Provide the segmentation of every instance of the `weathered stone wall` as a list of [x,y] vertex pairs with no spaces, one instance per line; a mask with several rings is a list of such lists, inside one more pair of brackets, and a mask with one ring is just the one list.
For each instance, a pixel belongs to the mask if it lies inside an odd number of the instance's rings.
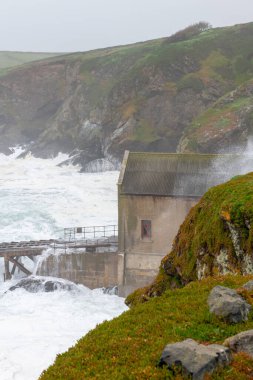
[[[194,198],[160,197],[148,196],[119,195],[119,251],[121,256],[119,260],[119,278],[120,294],[125,295],[135,289],[149,284],[157,275],[161,260],[171,249],[173,241],[180,226],[191,208],[196,204],[198,199]],[[152,226],[152,234],[151,239],[141,239],[141,220],[151,220]]]
[[96,288],[114,286],[118,285],[118,256],[117,252],[104,252],[90,253],[87,252],[81,253],[63,254],[58,256],[52,255],[49,256],[42,261],[38,268],[37,273],[38,275],[60,277],[86,286],[92,289]]

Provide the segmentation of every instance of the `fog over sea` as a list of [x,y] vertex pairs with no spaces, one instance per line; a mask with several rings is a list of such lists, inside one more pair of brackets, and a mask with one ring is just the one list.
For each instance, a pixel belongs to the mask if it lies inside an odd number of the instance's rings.
[[[61,237],[61,232],[64,227],[70,227],[113,224],[117,224],[117,186],[118,172],[90,173],[78,173],[78,167],[68,166],[59,167],[58,164],[68,158],[62,154],[53,159],[41,159],[30,156],[23,159],[16,159],[21,149],[16,149],[11,156],[0,155],[0,241],[12,241],[45,239]],[[117,316],[127,309],[122,298],[112,295],[104,294],[101,289],[92,290],[80,285],[73,291],[61,290],[50,293],[41,292],[37,293],[30,293],[21,288],[11,292],[5,292],[9,287],[17,282],[17,278],[7,282],[3,282],[3,259],[0,260],[0,380],[36,380],[42,371],[52,364],[57,354],[65,351],[87,332],[103,321]]]

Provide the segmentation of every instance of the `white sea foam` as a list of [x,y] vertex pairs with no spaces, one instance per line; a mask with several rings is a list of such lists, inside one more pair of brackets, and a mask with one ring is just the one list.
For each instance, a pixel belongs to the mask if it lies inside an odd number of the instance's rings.
[[[59,237],[61,230],[65,227],[111,224],[116,224],[117,218],[117,197],[116,192],[117,172],[95,173],[79,173],[77,168],[72,166],[60,167],[56,165],[67,158],[61,155],[54,159],[46,160],[35,158],[31,156],[21,159],[14,159],[20,152],[15,151],[13,155],[7,157],[0,154],[0,241],[13,241]],[[102,290],[91,290],[79,285],[80,292],[66,291],[57,291],[53,293],[29,293],[23,289],[5,293],[6,289],[16,282],[14,281],[2,283],[2,262],[0,268],[0,376],[0,380],[33,380],[37,379],[42,370],[46,368],[54,361],[56,354],[64,351],[75,343],[78,339],[103,320],[113,318],[127,309],[122,298],[102,293]],[[32,270],[32,261],[29,268]]]
[[117,206],[116,185],[118,172],[92,173],[79,173],[77,167],[72,166],[58,167],[57,164],[66,159],[66,155],[60,155],[56,158],[51,160],[38,159],[31,156],[24,159],[15,159],[16,153],[8,157],[0,154],[0,241],[12,241],[32,239],[40,239],[58,237],[60,231],[65,227],[94,225],[115,224],[117,219]]
[[58,291],[51,293],[30,293],[22,289],[18,289],[0,296],[0,339],[1,343],[0,358],[0,380],[34,380],[38,378],[41,372],[49,366],[54,360],[57,354],[65,351],[76,342],[76,340],[103,321],[110,319],[118,315],[127,308],[124,304],[124,300],[116,296],[105,294],[100,290],[91,290],[79,285],[80,292],[66,291]]

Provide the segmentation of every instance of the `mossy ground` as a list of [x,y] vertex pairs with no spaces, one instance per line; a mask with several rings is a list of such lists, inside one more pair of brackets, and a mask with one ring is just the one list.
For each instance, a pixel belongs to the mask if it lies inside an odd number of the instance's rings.
[[[181,379],[180,375],[169,374],[165,368],[161,369],[157,367],[162,350],[167,343],[175,342],[190,338],[206,344],[211,343],[221,343],[228,337],[245,330],[253,328],[253,315],[251,314],[248,322],[235,325],[228,325],[212,316],[209,312],[207,304],[207,298],[210,291],[215,285],[219,284],[233,288],[241,287],[251,277],[243,277],[239,275],[204,279],[200,282],[194,282],[181,289],[166,291],[161,297],[157,297],[144,304],[139,304],[112,321],[103,323],[89,333],[67,352],[58,356],[54,365],[41,375],[40,380],[65,380],[104,379],[108,380],[139,379]],[[232,366],[210,377],[214,379],[252,379],[253,373],[253,360],[244,355],[236,355]]]
[[[252,252],[253,248],[252,234],[253,230],[253,172],[246,175],[239,176],[224,184],[212,188],[204,195],[200,201],[190,212],[182,225],[176,238],[173,250],[170,256],[174,266],[180,266],[182,278],[187,281],[196,279],[196,262],[200,252],[204,252],[211,261],[219,254],[221,249],[226,249],[231,263],[234,270],[241,271],[240,265],[234,247],[226,222],[230,222],[237,229],[240,240],[240,248],[243,253],[248,255]],[[206,263],[212,271],[212,262],[208,263]]]

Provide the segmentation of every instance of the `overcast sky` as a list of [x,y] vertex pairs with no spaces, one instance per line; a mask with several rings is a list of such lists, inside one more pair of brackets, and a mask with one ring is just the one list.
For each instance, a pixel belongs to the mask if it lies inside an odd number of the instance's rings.
[[0,0],[0,50],[68,52],[73,51],[83,51],[103,47],[129,43],[167,36],[193,23],[200,21],[208,21],[214,26],[224,26],[253,21],[253,0]]

